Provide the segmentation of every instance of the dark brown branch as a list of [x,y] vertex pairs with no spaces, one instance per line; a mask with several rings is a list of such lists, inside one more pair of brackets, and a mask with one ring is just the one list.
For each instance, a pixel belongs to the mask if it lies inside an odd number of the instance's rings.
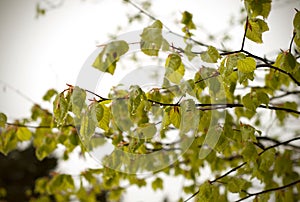
[[245,41],[246,39],[247,29],[248,31],[249,21],[247,16],[246,21],[245,29],[244,33],[241,47],[241,51],[245,50],[244,49]]
[[292,38],[290,42],[289,49],[289,53],[291,53],[292,49],[293,42],[296,35],[296,32],[293,32],[293,34]]
[[262,194],[270,192],[284,189],[290,187],[299,183],[300,183],[300,179],[297,180],[289,184],[279,187],[273,188],[258,192],[254,193],[248,193],[248,196],[247,196],[236,201],[237,202],[239,202],[249,198],[253,196],[257,196]]
[[291,147],[295,149],[299,149],[300,151],[300,146],[289,144],[290,140],[289,142],[281,142],[273,138],[265,136],[259,136],[255,138],[260,141],[260,140],[264,141],[268,141],[278,144],[285,146]]
[[[213,180],[209,181],[210,183],[211,184],[212,184],[227,176],[233,172],[239,169],[248,163],[246,162],[244,162],[239,165],[226,172],[226,173],[218,177]],[[299,140],[300,138],[300,137],[296,137],[296,138],[291,139],[284,142],[281,142],[279,143],[266,148],[261,152],[258,155],[260,156],[261,155],[268,150],[282,145],[285,145],[293,141]],[[300,182],[300,180],[297,181],[288,185],[286,185],[280,188],[276,188],[268,190],[263,191],[263,193],[269,192],[270,191],[274,191],[285,188],[289,186],[291,186]],[[189,201],[191,199],[196,196],[199,192],[200,191],[198,191],[194,193],[194,194],[184,201],[185,202]],[[253,195],[246,197],[248,198],[252,196],[254,196]],[[245,199],[247,198],[243,198],[243,200]],[[261,192],[258,193],[262,194]]]
[[297,80],[292,74],[285,71],[279,68],[269,64],[261,64],[256,66],[258,67],[256,68],[267,67],[271,69],[273,69],[287,75],[288,76],[299,86],[300,86],[300,81]]
[[272,100],[285,97],[285,96],[292,95],[300,94],[300,91],[287,91],[287,92],[281,95],[275,96],[270,98],[270,100]]
[[278,142],[277,144],[270,146],[266,148],[261,152],[258,154],[260,155],[267,151],[268,150],[282,145],[286,145],[290,143],[291,142],[295,141],[300,140],[300,137],[297,137],[293,138],[289,140],[282,142]]
[[[6,124],[11,126],[22,127],[35,129],[50,128],[54,128],[56,127],[52,127],[49,125],[41,125],[37,126],[31,125],[22,124],[14,123],[6,123]],[[72,127],[75,128],[75,126],[71,124],[66,125],[60,126],[66,128],[68,127]]]
[[112,99],[105,98],[89,90],[85,89],[85,91],[91,94],[96,96],[97,97],[101,99],[100,101],[103,101],[110,100]]

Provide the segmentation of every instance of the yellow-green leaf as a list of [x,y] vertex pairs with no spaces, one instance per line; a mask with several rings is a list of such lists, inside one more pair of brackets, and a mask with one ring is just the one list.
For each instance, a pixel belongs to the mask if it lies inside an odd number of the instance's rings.
[[253,72],[256,68],[256,62],[253,58],[249,57],[246,57],[246,58],[238,60],[237,63],[237,67],[240,72],[245,73],[249,73]]
[[19,127],[17,130],[16,134],[19,140],[21,141],[25,141],[30,140],[32,135],[31,131],[27,128],[23,127]]
[[162,29],[162,23],[158,20],[156,20],[153,24],[143,29],[143,31],[141,35],[141,40],[140,45],[142,52],[143,52],[147,55],[154,56],[158,56],[158,53],[161,47],[163,42]]
[[269,28],[266,22],[260,19],[256,18],[252,19],[249,19],[248,23],[248,27],[246,35],[246,37],[254,42],[259,43],[263,43],[262,37],[262,33],[268,31],[269,29]]
[[95,60],[92,66],[99,70],[103,72],[107,72],[113,75],[116,67],[116,65],[122,55],[124,55],[129,49],[129,47],[126,41],[122,40],[116,40],[118,41],[113,41],[105,45],[104,47],[98,56]]
[[5,125],[7,121],[7,117],[4,113],[0,113],[0,127],[5,127]]
[[218,51],[215,47],[211,46],[209,46],[207,50],[206,52],[205,50],[205,52],[201,54],[201,58],[204,62],[211,63],[215,63],[217,62],[220,57],[221,59],[221,57]]

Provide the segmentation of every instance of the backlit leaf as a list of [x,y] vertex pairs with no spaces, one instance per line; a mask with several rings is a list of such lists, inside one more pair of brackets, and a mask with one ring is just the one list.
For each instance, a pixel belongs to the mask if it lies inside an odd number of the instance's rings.
[[62,125],[64,123],[64,119],[66,118],[69,106],[68,100],[65,97],[63,93],[61,93],[57,95],[53,103],[53,108],[54,116],[56,120],[58,125]]
[[184,75],[185,71],[185,68],[183,64],[179,55],[177,54],[170,54],[166,60],[165,67],[166,67],[165,76],[168,80],[176,84],[179,84]]
[[253,18],[258,16],[262,16],[263,18],[267,18],[271,10],[271,0],[245,0],[244,3],[245,3],[245,7],[247,10],[248,16],[249,16]]
[[295,36],[294,41],[299,51],[300,49],[300,11],[298,11],[295,15],[294,20],[293,18],[294,31],[296,35]]
[[50,100],[53,96],[57,94],[57,91],[54,89],[50,89],[50,91],[49,89],[43,97],[43,100],[47,101],[51,101]]
[[289,52],[282,52],[284,53],[280,53],[277,57],[274,66],[284,70],[289,73],[293,73],[293,72],[297,71],[296,64],[296,60],[294,56]]
[[193,14],[189,13],[191,12],[185,11],[182,13],[182,17],[181,22],[184,26],[182,29],[182,30],[186,35],[187,37],[191,37],[191,35],[190,30],[195,29],[196,29],[196,27],[194,23],[192,17],[193,19]]
[[199,191],[199,192],[197,200],[198,201],[204,202],[219,201],[219,197],[220,193],[219,194],[219,189],[213,185],[212,186],[209,182],[205,182],[200,186]]
[[254,42],[259,43],[263,43],[262,36],[263,33],[269,30],[269,28],[266,22],[260,19],[256,18],[252,19],[249,19],[248,23],[248,27],[246,35],[246,37]]
[[162,179],[158,177],[158,178],[155,179],[152,183],[152,189],[156,191],[156,190],[161,189],[163,189],[163,180]]
[[253,72],[256,68],[256,62],[253,58],[249,57],[246,57],[246,58],[238,60],[237,63],[237,67],[240,72],[245,73],[249,73]]
[[162,23],[158,20],[156,20],[153,24],[143,29],[143,31],[141,35],[141,40],[140,45],[142,52],[143,52],[147,55],[154,56],[158,56],[158,53],[161,47],[163,42],[162,29]]
[[77,86],[75,86],[73,90],[72,96],[71,97],[72,111],[76,116],[76,118],[80,118],[81,116],[82,111],[85,105],[86,94],[85,90],[80,88]]
[[4,113],[0,113],[0,127],[5,127],[5,125],[7,121],[7,117]]
[[32,135],[31,131],[27,128],[23,127],[19,127],[17,130],[16,134],[19,140],[21,141],[25,141],[30,140]]
[[104,47],[95,60],[92,66],[99,70],[103,72],[107,72],[113,75],[116,67],[116,65],[122,55],[124,55],[129,49],[129,47],[126,41],[120,40],[116,41],[113,41],[105,45]]
[[204,62],[211,63],[216,63],[221,56],[220,55],[218,51],[215,47],[211,46],[209,46],[207,50],[206,52],[205,50],[205,52],[201,54],[201,58]]

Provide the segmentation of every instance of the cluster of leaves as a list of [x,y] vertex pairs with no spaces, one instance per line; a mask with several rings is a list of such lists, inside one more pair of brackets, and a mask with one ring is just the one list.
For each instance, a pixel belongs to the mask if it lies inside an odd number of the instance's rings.
[[[65,201],[75,197],[82,200],[96,201],[98,196],[105,194],[112,200],[119,200],[126,187],[121,184],[137,185],[139,187],[146,186],[146,179],[127,174],[148,171],[157,171],[154,162],[172,162],[171,166],[165,166],[159,170],[169,175],[182,176],[190,183],[183,187],[184,193],[193,195],[188,200],[197,196],[198,201],[229,201],[231,197],[237,198],[241,201],[253,196],[256,201],[267,201],[273,196],[279,201],[299,201],[300,183],[299,164],[299,147],[294,142],[300,139],[299,131],[290,129],[290,139],[283,134],[278,139],[264,127],[266,116],[275,116],[278,128],[288,124],[293,118],[297,119],[300,114],[299,107],[300,67],[299,59],[300,12],[296,11],[294,19],[294,34],[289,50],[280,52],[274,60],[263,58],[243,49],[247,39],[257,43],[263,43],[262,36],[269,29],[266,21],[271,10],[271,0],[244,0],[247,17],[245,21],[245,31],[241,49],[234,51],[225,51],[193,40],[190,30],[196,29],[192,14],[186,11],[182,13],[182,19],[185,47],[177,47],[163,37],[163,22],[156,20],[142,31],[139,43],[141,51],[147,56],[158,57],[161,51],[169,53],[165,59],[164,78],[162,87],[145,91],[139,86],[133,85],[128,89],[113,88],[106,98],[86,89],[70,85],[63,92],[59,93],[52,89],[45,94],[44,100],[53,103],[53,113],[37,105],[33,106],[31,118],[8,123],[6,115],[0,113],[0,125],[1,129],[0,150],[4,155],[17,148],[19,142],[31,140],[36,150],[36,157],[41,160],[50,155],[60,144],[65,146],[64,159],[78,146],[85,152],[100,147],[107,142],[111,143],[115,148],[113,152],[103,160],[104,164],[112,166],[84,171],[79,176],[79,186],[75,186],[74,178],[70,175],[54,173],[51,177],[37,179],[35,192],[40,194],[41,198],[33,198],[32,201],[49,200],[52,196],[58,201]],[[113,75],[117,67],[118,61],[125,57],[131,44],[121,40],[115,40],[105,45],[93,64],[96,69]],[[198,69],[192,78],[184,79],[187,67],[183,60],[184,56],[191,61],[200,59],[207,65]],[[212,175],[204,182],[198,180],[201,170],[205,165],[210,168]],[[157,176],[152,182],[152,188],[155,190],[164,188],[163,180]],[[263,72],[264,79],[259,86],[255,86],[259,77],[256,72]],[[167,154],[151,158],[150,154],[161,151]],[[177,141],[169,142],[170,130],[172,135],[177,137]],[[95,97],[87,103],[87,96],[91,92]],[[130,164],[130,170],[124,167],[124,162]],[[28,123],[39,123],[31,128]],[[180,156],[180,162],[171,160]],[[291,50],[294,43],[295,51]],[[192,137],[188,135],[193,130]],[[185,140],[193,138],[191,142]],[[120,155],[124,152],[129,155]]]

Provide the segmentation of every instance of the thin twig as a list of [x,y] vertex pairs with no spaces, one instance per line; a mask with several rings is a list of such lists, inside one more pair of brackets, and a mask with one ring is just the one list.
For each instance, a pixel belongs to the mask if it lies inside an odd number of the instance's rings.
[[292,48],[293,42],[296,35],[296,32],[293,32],[293,34],[292,38],[290,42],[289,51],[290,54],[292,50]]
[[244,49],[245,41],[248,28],[249,24],[249,21],[247,16],[246,21],[245,29],[244,33],[241,47],[241,51],[245,50]]
[[300,183],[300,179],[297,180],[289,184],[279,187],[273,188],[258,192],[254,193],[248,193],[248,196],[247,196],[236,201],[234,202],[239,202],[249,198],[253,196],[257,196],[262,194],[274,191],[281,190],[286,188],[297,184]]

